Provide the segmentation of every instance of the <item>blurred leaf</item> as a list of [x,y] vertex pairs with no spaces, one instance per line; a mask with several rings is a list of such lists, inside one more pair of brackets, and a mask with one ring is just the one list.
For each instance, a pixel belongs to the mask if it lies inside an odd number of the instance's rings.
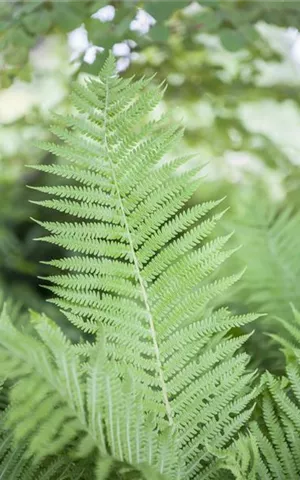
[[244,48],[246,44],[244,35],[238,31],[232,30],[228,28],[225,28],[220,31],[219,37],[224,48],[231,52],[236,52],[241,49]]
[[256,41],[261,37],[255,27],[249,24],[241,27],[241,29],[240,29],[243,34],[245,39],[250,43],[252,43]]
[[121,20],[115,26],[115,33],[118,38],[119,39],[123,38],[129,31],[129,27],[131,22],[133,18],[133,15],[128,15]]
[[113,22],[111,22],[113,33],[117,41],[130,38],[134,34],[129,29],[131,21],[135,18],[136,12],[137,10],[135,5],[132,5],[128,2],[123,2],[118,5],[118,8],[116,8],[115,15]]
[[7,55],[7,59],[10,65],[22,65],[27,60],[28,56],[28,48],[24,46],[22,48],[21,44],[17,49],[15,48],[9,50],[9,54]]
[[39,10],[28,15],[24,17],[22,21],[27,30],[31,33],[38,34],[42,34],[47,32],[50,27],[52,23],[52,12],[45,10]]
[[[137,0],[123,0],[123,5],[126,6],[127,9],[132,9],[132,8],[136,9],[138,5],[138,9],[141,6]],[[151,3],[151,0],[150,1]]]
[[222,15],[224,19],[237,29],[243,25],[243,24],[248,23],[248,13],[244,8],[242,9],[238,9],[233,7],[231,3],[228,2],[225,7],[223,5],[222,8]]
[[1,72],[0,81],[0,88],[3,89],[9,88],[11,85],[13,80],[14,79],[5,72]]
[[151,28],[150,33],[151,38],[155,41],[158,42],[165,42],[168,40],[169,34],[169,29],[167,26],[161,25],[155,25],[155,26]]
[[211,10],[213,11],[209,11],[193,16],[193,20],[192,18],[193,23],[197,23],[202,28],[206,30],[214,30],[220,25],[222,20],[222,16],[220,12]]
[[9,28],[10,24],[10,22],[0,22],[0,33],[3,32],[4,32]]
[[218,7],[219,1],[220,0],[202,0],[201,2],[201,6],[215,7]]
[[109,23],[102,23],[96,19],[89,19],[85,25],[88,32],[88,37],[89,41],[95,45],[104,47],[105,48],[110,48],[115,42],[115,38],[112,29],[112,24],[108,22]]
[[90,15],[94,14],[97,11],[101,8],[102,8],[108,4],[110,2],[107,0],[96,0],[92,2],[87,6]]
[[32,69],[30,64],[28,62],[23,68],[19,70],[19,74],[18,75],[21,81],[27,82],[31,81],[32,75]]
[[78,2],[76,3],[72,2],[71,7],[69,3],[61,3],[55,2],[53,6],[54,6],[53,13],[53,19],[56,25],[64,31],[64,32],[68,32],[80,26],[84,19],[84,15],[81,9],[78,8]]
[[32,36],[27,33],[21,28],[18,29],[14,28],[15,29],[11,29],[8,33],[8,36],[9,44],[17,47],[21,46],[25,46],[29,48],[33,46],[35,43],[35,37]]
[[181,0],[176,1],[172,0],[163,1],[149,1],[145,2],[144,7],[148,13],[154,17],[158,22],[162,22],[168,19],[174,12],[187,6],[191,2],[185,1],[179,1]]
[[[28,14],[39,8],[39,6],[43,4],[44,2],[44,0],[36,0],[33,2],[17,2],[20,3],[20,4],[19,16],[27,15]],[[17,7],[13,6],[13,10],[14,9]]]

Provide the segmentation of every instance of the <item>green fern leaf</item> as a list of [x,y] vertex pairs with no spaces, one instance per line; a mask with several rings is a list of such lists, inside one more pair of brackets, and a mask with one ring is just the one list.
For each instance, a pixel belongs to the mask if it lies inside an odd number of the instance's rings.
[[[49,261],[63,272],[49,278],[52,284],[48,287],[55,295],[53,301],[73,324],[84,332],[93,333],[96,342],[77,346],[87,359],[94,357],[104,330],[108,357],[121,378],[120,390],[127,371],[143,389],[141,404],[143,415],[153,412],[159,433],[170,429],[171,437],[180,450],[179,464],[184,466],[180,475],[187,479],[214,477],[217,468],[207,447],[220,448],[227,445],[251,415],[251,403],[257,391],[250,387],[253,374],[247,372],[248,356],[242,353],[236,354],[248,337],[232,338],[228,334],[231,329],[251,321],[258,316],[233,317],[225,308],[212,312],[212,300],[221,295],[240,278],[240,274],[217,280],[213,276],[219,267],[234,251],[224,250],[230,235],[208,241],[221,216],[209,214],[219,202],[209,202],[186,209],[186,203],[199,186],[197,172],[192,170],[179,173],[178,167],[183,165],[186,159],[167,162],[164,157],[177,143],[183,129],[169,124],[166,117],[150,122],[144,120],[162,98],[163,90],[142,79],[137,82],[117,78],[113,56],[109,56],[98,79],[90,79],[85,85],[74,88],[73,102],[78,111],[76,117],[60,117],[52,131],[64,141],[61,145],[44,144],[45,149],[62,157],[62,163],[36,168],[72,182],[53,187],[41,187],[40,191],[51,196],[38,204],[66,214],[66,222],[40,222],[51,234],[42,240],[59,245],[71,252],[71,257]],[[111,450],[120,459],[131,463],[130,450],[122,451],[114,439],[122,437],[122,429],[112,417],[106,434]],[[71,383],[68,399],[84,421],[84,410],[79,393],[83,386]],[[80,372],[66,360],[66,367],[72,369],[61,382],[74,381]],[[161,473],[179,476],[176,465],[169,471],[166,466]]]
[[[241,265],[248,265],[243,281],[239,283],[237,291],[237,299],[268,313],[272,320],[276,316],[287,318],[291,317],[290,303],[294,303],[295,307],[300,308],[300,299],[298,285],[300,267],[298,254],[299,222],[299,214],[294,212],[290,207],[282,209],[274,206],[262,191],[258,190],[255,195],[246,200],[241,198],[236,199],[241,209],[238,215],[233,216],[229,224],[228,229],[236,228],[236,235],[238,242],[243,245],[238,254]],[[258,197],[262,201],[257,201]]]
[[219,465],[234,473],[236,479],[271,480],[297,480],[300,475],[300,391],[299,387],[300,381],[300,351],[297,352],[297,360],[287,365],[287,379],[280,380],[267,373],[265,377],[266,390],[263,395],[261,407],[261,414],[256,422],[250,422],[249,435],[242,437],[226,451],[219,453],[219,457],[224,457]]
[[[155,419],[150,419],[143,409],[144,390],[129,376],[121,381],[118,372],[111,363],[107,363],[104,344],[100,345],[98,353],[91,358],[87,369],[82,369],[71,345],[58,328],[46,318],[35,315],[34,322],[40,341],[16,330],[7,318],[2,317],[1,322],[0,358],[2,367],[2,374],[15,382],[11,390],[10,405],[7,411],[5,425],[14,431],[14,440],[21,442],[26,440],[22,453],[26,451],[25,460],[37,462],[63,451],[69,451],[69,465],[75,459],[91,458],[96,450],[98,460],[106,458],[112,462],[128,463],[140,471],[144,464],[154,469],[154,478],[159,479],[159,475],[163,474],[162,478],[177,478],[179,458],[175,441],[170,431],[158,432]],[[13,450],[16,456],[18,450]]]

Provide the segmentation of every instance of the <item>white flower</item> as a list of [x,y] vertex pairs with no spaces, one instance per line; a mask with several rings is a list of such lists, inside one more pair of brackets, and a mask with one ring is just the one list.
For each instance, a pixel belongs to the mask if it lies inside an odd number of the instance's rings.
[[85,25],[81,25],[81,26],[72,31],[68,34],[68,43],[71,49],[71,61],[79,57],[82,53],[86,51],[89,46],[87,31],[84,26]]
[[134,57],[135,52],[131,52],[131,48],[133,48],[138,44],[132,40],[125,40],[121,43],[117,43],[113,45],[112,51],[115,57],[119,57],[116,63],[116,68],[117,72],[121,72],[126,70],[129,66],[133,57]]
[[128,57],[122,57],[118,59],[116,63],[116,68],[117,72],[121,72],[126,70],[130,64],[130,58]]
[[84,58],[83,59],[86,63],[91,64],[93,64],[96,58],[97,52],[103,52],[104,50],[104,48],[93,45],[92,45],[88,47],[88,48],[85,52]]
[[115,7],[111,5],[104,6],[106,7],[101,8],[91,16],[92,18],[100,20],[102,22],[108,22],[113,20],[115,15]]
[[153,26],[156,22],[156,20],[149,14],[144,10],[143,9],[139,9],[137,13],[136,17],[130,24],[130,28],[132,31],[136,31],[142,34],[144,34],[148,32],[151,26]]
[[118,57],[124,56],[128,56],[130,53],[130,48],[128,44],[124,42],[120,43],[115,43],[112,49],[113,54]]
[[134,40],[130,39],[128,40],[126,40],[125,43],[127,43],[128,46],[132,48],[134,48],[138,45],[137,44]]
[[297,35],[293,43],[290,53],[291,57],[296,64],[300,65],[300,35],[298,32]]
[[206,9],[197,2],[195,1],[191,3],[188,6],[183,9],[184,14],[187,16],[192,16]]
[[87,31],[84,25],[81,25],[80,27],[72,31],[68,35],[68,43],[71,49],[71,55],[70,60],[71,62],[75,60],[79,57],[84,54],[83,60],[87,63],[90,64],[94,63],[96,56],[98,52],[102,52],[105,48],[91,44],[88,40],[88,36]]

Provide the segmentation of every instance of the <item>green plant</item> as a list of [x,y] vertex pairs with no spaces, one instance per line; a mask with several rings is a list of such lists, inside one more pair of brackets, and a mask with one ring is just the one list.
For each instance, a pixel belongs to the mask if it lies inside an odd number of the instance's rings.
[[[266,312],[265,318],[256,322],[255,331],[248,343],[252,359],[252,366],[278,374],[283,374],[285,370],[285,360],[278,348],[278,342],[280,338],[287,339],[287,331],[286,325],[295,326],[295,320],[290,304],[299,309],[299,292],[297,287],[300,263],[298,257],[299,213],[291,202],[282,201],[276,203],[269,198],[264,187],[256,185],[251,191],[250,195],[244,192],[239,194],[231,201],[232,209],[222,223],[223,235],[235,229],[234,241],[241,245],[228,269],[226,265],[222,273],[227,274],[233,270],[246,266],[246,270],[240,282],[222,300],[230,304],[235,313],[246,313],[248,310]],[[248,329],[254,327],[250,325]]]
[[55,295],[53,301],[82,335],[79,343],[72,343],[57,325],[43,315],[31,313],[32,334],[16,327],[4,308],[0,323],[0,345],[1,379],[9,392],[9,402],[4,411],[0,446],[11,463],[7,479],[40,477],[44,478],[151,479],[217,479],[232,478],[223,454],[230,460],[237,436],[250,421],[257,398],[264,386],[256,380],[256,373],[249,368],[249,357],[242,348],[249,335],[240,335],[240,328],[260,315],[233,316],[227,308],[214,308],[215,300],[240,278],[241,273],[219,279],[215,272],[236,249],[224,249],[231,235],[208,239],[224,213],[210,213],[221,201],[212,201],[186,208],[186,203],[199,186],[198,170],[179,171],[188,158],[165,161],[165,154],[175,146],[183,131],[170,123],[167,117],[149,121],[147,117],[160,101],[164,90],[143,79],[136,82],[116,76],[114,59],[110,54],[98,79],[89,79],[85,85],[75,84],[73,102],[78,115],[57,117],[51,131],[63,140],[63,144],[45,143],[43,147],[59,156],[61,161],[51,165],[37,165],[35,169],[56,175],[62,183],[58,185],[34,188],[51,196],[48,200],[38,201],[39,205],[62,212],[67,218],[57,222],[37,221],[51,234],[41,239],[70,251],[67,257],[46,261],[51,267],[60,269],[60,274],[48,277],[51,283],[48,287]]
[[252,308],[267,312],[273,321],[274,317],[292,318],[290,303],[294,304],[296,308],[300,308],[297,280],[300,266],[298,256],[299,214],[291,204],[278,206],[263,196],[263,192],[259,192],[261,200],[260,204],[257,203],[257,196],[253,196],[245,201],[241,200],[237,205],[238,213],[232,216],[228,226],[230,230],[235,227],[237,240],[242,246],[238,253],[239,263],[248,267],[237,292],[237,297]]
[[300,397],[299,393],[300,373],[300,353],[299,349],[300,327],[300,316],[298,311],[293,308],[294,318],[294,325],[291,326],[289,322],[281,321],[287,338],[276,336],[277,341],[281,344],[286,357],[286,376],[278,378],[268,373],[262,376],[262,382],[265,386],[256,416],[255,421],[251,421],[249,425],[249,434],[241,437],[232,445],[226,453],[222,452],[217,452],[224,460],[224,467],[233,472],[238,479],[263,480],[277,480],[278,478],[296,480],[299,476],[300,461],[299,452],[300,426],[299,422],[300,414]]

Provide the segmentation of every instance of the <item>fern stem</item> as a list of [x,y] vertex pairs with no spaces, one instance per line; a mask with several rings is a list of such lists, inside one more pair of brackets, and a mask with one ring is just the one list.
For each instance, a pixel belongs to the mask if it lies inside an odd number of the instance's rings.
[[167,388],[164,376],[156,332],[154,322],[146,289],[144,280],[142,276],[138,259],[134,248],[133,241],[126,215],[116,176],[113,162],[110,157],[109,152],[109,147],[107,139],[107,114],[109,102],[109,92],[108,77],[105,84],[105,99],[104,122],[104,142],[107,155],[111,169],[113,180],[115,186],[124,224],[135,269],[137,278],[140,285],[143,300],[147,314],[147,318],[149,323],[151,336],[152,338],[158,373],[162,391],[163,398],[169,425],[172,426],[174,424],[172,411],[168,396]]

